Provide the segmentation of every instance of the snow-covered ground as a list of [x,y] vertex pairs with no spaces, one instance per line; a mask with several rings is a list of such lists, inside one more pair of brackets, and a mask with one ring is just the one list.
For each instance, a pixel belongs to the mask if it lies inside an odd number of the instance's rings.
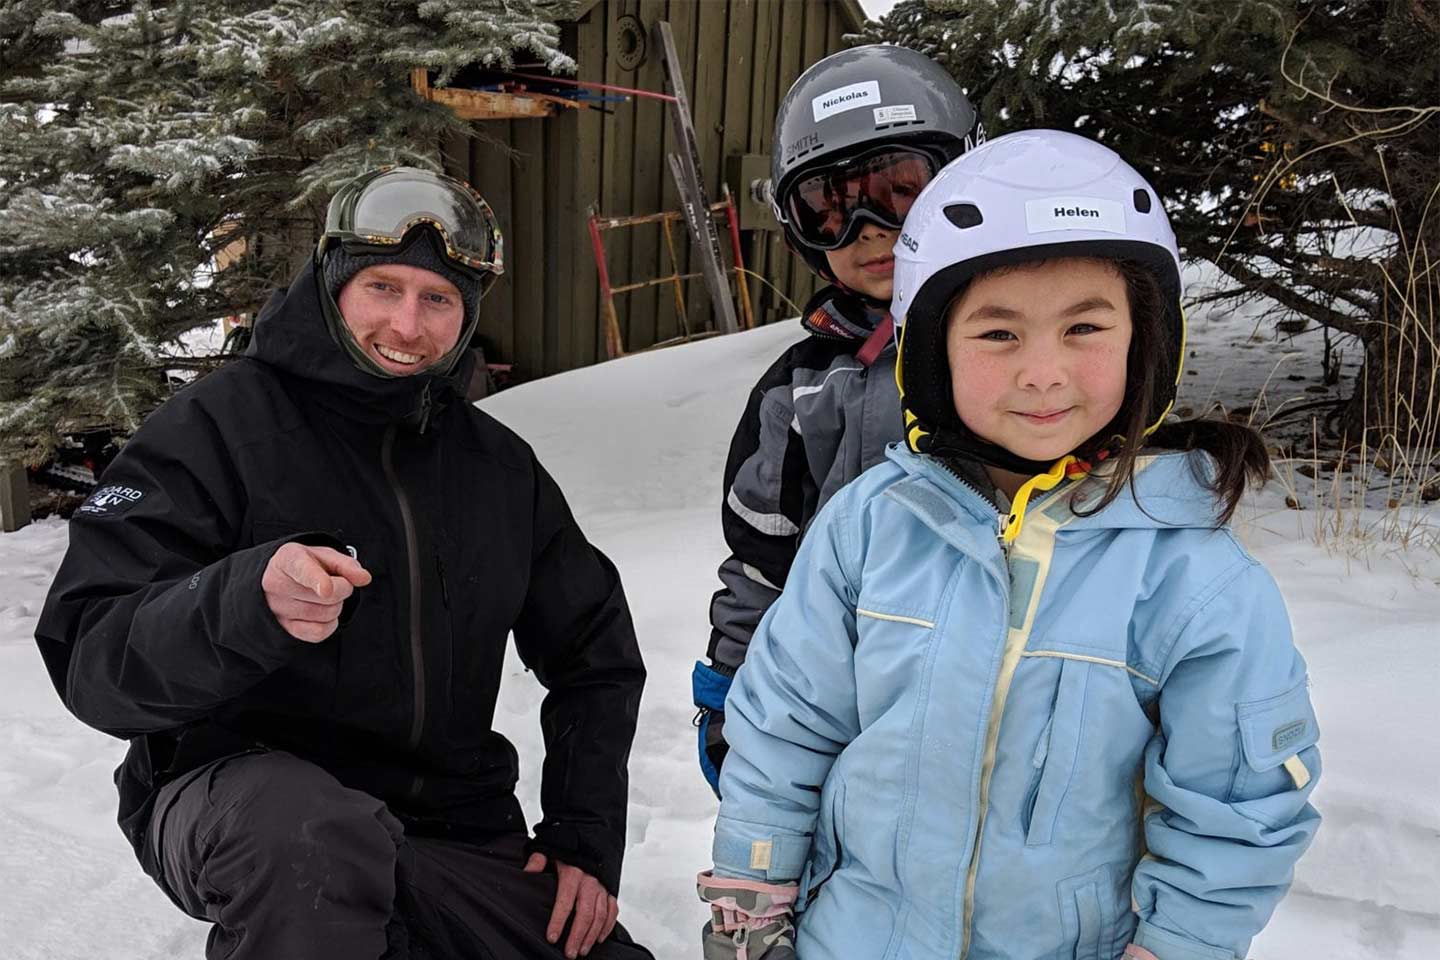
[[[719,484],[728,440],[750,384],[781,349],[801,334],[793,322],[616,361],[510,390],[484,401],[485,408],[529,439],[559,481],[590,537],[615,560],[623,574],[650,673],[632,763],[630,842],[622,899],[622,920],[664,960],[695,955],[703,912],[693,893],[693,874],[706,866],[715,803],[696,770],[689,683],[692,662],[706,647],[708,602],[724,550],[718,523]],[[1440,557],[1431,551],[1350,548],[1332,553],[1313,542],[1314,512],[1286,510],[1278,487],[1248,503],[1241,533],[1284,589],[1313,678],[1326,768],[1315,799],[1327,822],[1299,868],[1294,889],[1250,954],[1260,960],[1430,960],[1440,956],[1440,705],[1433,692],[1440,677]],[[0,956],[22,960],[103,956],[129,960],[202,955],[206,927],[180,915],[140,872],[113,822],[115,799],[110,777],[124,746],[84,727],[63,711],[30,639],[46,588],[67,542],[64,525],[49,520],[0,539],[0,947]],[[1240,316],[1215,320],[1192,317],[1195,376],[1187,377],[1182,405],[1234,399],[1264,379],[1285,348]],[[523,756],[521,795],[533,823],[538,817],[536,686],[511,654],[497,722]],[[1319,368],[1314,350],[1288,362],[1312,384]]]

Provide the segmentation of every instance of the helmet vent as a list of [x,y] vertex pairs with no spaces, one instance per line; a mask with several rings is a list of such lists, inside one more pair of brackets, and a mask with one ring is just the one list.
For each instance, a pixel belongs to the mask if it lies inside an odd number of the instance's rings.
[[918,125],[923,125],[927,122],[922,119],[915,119],[917,120],[898,121],[886,124],[878,125],[874,128],[876,131],[894,128]]
[[1133,193],[1133,199],[1136,210],[1141,213],[1149,213],[1152,207],[1151,200],[1149,193],[1142,188],[1136,188]]
[[795,154],[788,162],[792,166],[802,158],[812,153],[823,150],[826,145],[822,142],[813,145],[802,151]]
[[965,229],[977,226],[983,223],[983,216],[977,205],[970,203],[947,204],[943,211],[945,216],[953,224],[961,229]]

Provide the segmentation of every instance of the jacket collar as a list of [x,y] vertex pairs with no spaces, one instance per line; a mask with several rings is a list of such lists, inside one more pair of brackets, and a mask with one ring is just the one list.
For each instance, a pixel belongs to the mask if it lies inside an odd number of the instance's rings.
[[868,305],[859,297],[833,284],[818,290],[810,299],[802,312],[802,324],[809,333],[846,339],[863,341],[871,335],[888,314],[883,308]]
[[[1096,472],[1082,480],[1065,482],[1029,508],[1048,513],[1068,530],[1123,529],[1213,528],[1218,522],[1218,509],[1213,496],[1203,484],[1213,475],[1214,463],[1206,454],[1158,450],[1138,458],[1133,487],[1125,491],[1103,510],[1088,516],[1075,514],[1075,509],[1084,510],[1086,502],[1095,502],[1103,494],[1108,465],[1098,465]],[[983,523],[988,531],[995,531],[996,515],[994,505],[934,457],[912,452],[902,442],[888,446],[886,455],[912,477],[923,481],[960,508],[969,519]]]

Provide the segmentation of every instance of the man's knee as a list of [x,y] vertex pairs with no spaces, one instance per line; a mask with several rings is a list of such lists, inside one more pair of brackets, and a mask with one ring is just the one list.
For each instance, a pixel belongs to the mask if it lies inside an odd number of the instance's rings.
[[347,788],[321,768],[287,753],[273,752],[237,758],[217,768],[209,785],[210,799],[220,807],[210,835],[199,839],[210,876],[218,881],[224,873],[255,873],[292,882],[299,888],[323,888],[335,874],[369,874],[385,885],[392,884],[397,847],[404,835],[401,827],[382,802],[363,792]]
[[401,826],[376,797],[346,788],[322,769],[285,752],[249,753],[221,760],[161,791],[152,830],[161,884],[188,914],[222,922],[221,912],[257,915],[292,909],[319,910],[322,902],[368,904],[387,913],[393,900],[397,846],[404,840]]

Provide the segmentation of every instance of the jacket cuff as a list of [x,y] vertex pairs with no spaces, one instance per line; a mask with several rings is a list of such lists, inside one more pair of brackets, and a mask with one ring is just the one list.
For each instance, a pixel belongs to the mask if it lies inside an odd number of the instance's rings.
[[1132,940],[1133,945],[1146,949],[1160,960],[1238,960],[1231,951],[1186,938],[1161,929],[1142,919]]
[[[303,644],[281,626],[266,602],[261,584],[265,569],[280,546],[294,541],[309,546],[324,546],[347,552],[344,543],[325,533],[313,532],[300,534],[263,543],[235,552],[219,563],[227,566],[221,600],[222,622],[237,628],[224,631],[216,642],[254,660],[268,670],[274,670],[284,665]],[[361,594],[357,590],[344,604],[339,621],[342,625],[352,616]]]
[[556,860],[577,868],[596,878],[612,896],[619,896],[622,856],[604,849],[589,839],[595,828],[587,830],[572,824],[546,820],[535,827],[535,835],[526,846],[527,854],[537,852],[544,854],[549,860]]
[[697,661],[692,672],[692,695],[694,704],[697,708],[724,711],[726,697],[733,681],[733,673],[726,675],[713,666],[709,666]]
[[801,875],[810,852],[812,837],[778,833],[758,838],[729,828],[723,819],[717,821],[712,848],[712,857],[716,874],[775,883],[796,882]]

